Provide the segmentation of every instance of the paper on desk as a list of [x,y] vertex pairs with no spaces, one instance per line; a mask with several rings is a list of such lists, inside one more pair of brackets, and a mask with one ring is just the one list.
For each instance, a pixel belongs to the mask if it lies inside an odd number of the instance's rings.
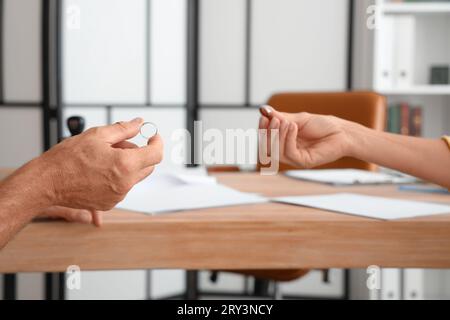
[[429,203],[425,202],[411,201],[347,193],[338,193],[338,194],[307,196],[282,197],[272,199],[273,201],[315,208],[342,213],[378,219],[387,220],[399,219],[450,213],[450,206],[448,205]]
[[117,205],[118,208],[151,214],[176,211],[239,205],[263,203],[269,201],[258,195],[240,192],[222,185],[218,184],[215,178],[199,174],[194,175],[186,171],[180,173],[160,172],[138,184],[131,190],[123,201]]
[[338,185],[370,184],[381,184],[390,183],[388,184],[397,183],[410,183],[417,182],[417,179],[413,177],[405,175],[396,175],[378,172],[371,172],[363,170],[351,169],[325,169],[321,170],[292,170],[285,172],[286,176],[293,178],[329,184]]
[[197,168],[188,169],[186,168],[178,168],[164,169],[156,168],[152,175],[147,178],[135,186],[133,190],[137,189],[154,190],[159,190],[188,184],[193,185],[201,184],[204,185],[213,185],[217,184],[216,178],[208,176],[205,169]]
[[233,189],[218,184],[213,186],[201,185],[186,185],[150,192],[143,190],[135,191],[131,191],[123,201],[118,206],[119,208],[146,213],[158,213],[208,208],[261,203],[267,202],[266,198],[253,194],[243,193]]

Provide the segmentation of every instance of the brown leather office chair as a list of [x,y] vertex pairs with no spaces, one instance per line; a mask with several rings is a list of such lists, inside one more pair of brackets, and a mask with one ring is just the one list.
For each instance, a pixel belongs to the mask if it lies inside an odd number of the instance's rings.
[[[362,124],[367,127],[381,131],[385,129],[386,121],[386,98],[373,92],[343,92],[339,93],[282,93],[273,95],[267,103],[279,111],[291,113],[306,112],[325,115],[331,115]],[[236,272],[261,279],[275,281],[291,281],[301,277],[308,273],[309,270],[301,269],[294,270],[246,270]],[[334,162],[320,167],[321,169],[326,168],[353,168],[373,171],[377,169],[375,165],[351,158],[344,158]],[[284,171],[297,168],[280,163],[280,171]]]

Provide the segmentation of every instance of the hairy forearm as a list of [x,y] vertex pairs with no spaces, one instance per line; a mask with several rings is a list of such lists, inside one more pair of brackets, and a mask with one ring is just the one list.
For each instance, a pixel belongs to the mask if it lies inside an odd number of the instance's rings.
[[5,180],[0,183],[0,249],[32,219],[43,209],[52,205],[52,190],[51,179],[47,179],[47,172],[39,158],[30,162],[18,170]]
[[437,184],[450,188],[450,152],[445,142],[441,140],[426,139],[399,135],[376,131],[354,124],[348,125],[348,134],[350,138],[350,155],[356,158],[369,162],[375,163],[382,166],[392,168]]

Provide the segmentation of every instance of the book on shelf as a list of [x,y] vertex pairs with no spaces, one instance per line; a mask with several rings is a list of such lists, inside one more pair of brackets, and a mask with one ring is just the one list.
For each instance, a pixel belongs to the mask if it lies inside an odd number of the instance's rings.
[[389,132],[398,134],[414,136],[420,137],[422,134],[422,107],[412,107],[407,103],[403,102],[395,105],[390,106],[388,110],[388,126],[387,128]]

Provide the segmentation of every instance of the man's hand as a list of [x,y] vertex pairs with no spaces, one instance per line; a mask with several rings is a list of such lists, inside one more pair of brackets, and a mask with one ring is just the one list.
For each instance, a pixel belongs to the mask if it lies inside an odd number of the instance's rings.
[[[260,118],[259,129],[279,130],[279,143],[280,161],[301,168],[310,168],[322,165],[339,159],[350,154],[350,139],[346,132],[346,128],[355,124],[346,121],[332,116],[325,116],[306,113],[300,113],[292,114],[279,112],[269,106],[261,107],[262,118]],[[259,146],[268,150],[270,149],[270,138],[268,146]]]
[[101,212],[81,209],[75,209],[58,206],[54,206],[45,209],[38,213],[38,218],[63,219],[69,222],[88,224],[92,224],[98,227],[100,227],[102,223],[102,219]]
[[65,140],[35,160],[37,166],[43,169],[42,178],[47,179],[43,184],[51,187],[53,198],[52,204],[76,209],[99,210],[104,211],[109,210],[122,200],[131,188],[137,183],[152,173],[155,165],[162,161],[163,145],[160,136],[153,137],[145,147],[139,147],[125,140],[137,135],[144,120],[138,118],[129,122],[120,122],[109,126],[93,128],[81,134]]
[[138,118],[129,122],[121,122],[109,126],[94,128],[74,137],[65,140],[42,155],[26,164],[0,183],[0,249],[22,228],[31,220],[37,216],[44,214],[82,222],[92,222],[97,225],[101,223],[97,210],[104,211],[111,209],[124,198],[132,186],[152,173],[154,166],[162,160],[163,149],[162,140],[158,135],[152,138],[145,147],[139,147],[127,140],[137,135],[144,120]]

